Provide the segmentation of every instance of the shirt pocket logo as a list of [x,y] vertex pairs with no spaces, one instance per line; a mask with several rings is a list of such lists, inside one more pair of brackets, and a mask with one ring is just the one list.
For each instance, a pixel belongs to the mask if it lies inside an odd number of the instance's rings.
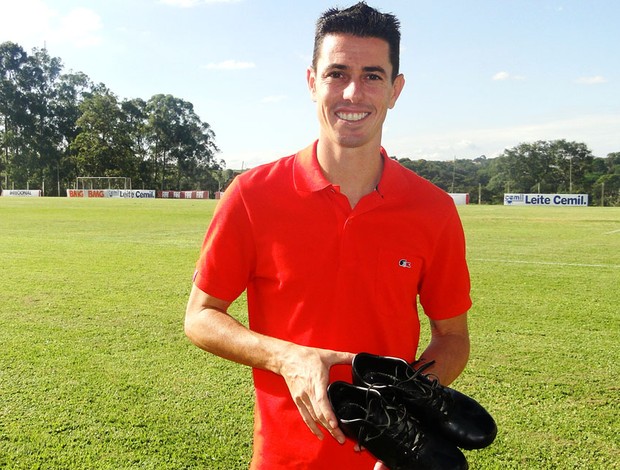
[[412,267],[412,263],[406,259],[405,260],[404,258],[399,260],[398,265],[402,268],[411,269]]
[[376,273],[375,286],[378,298],[382,299],[382,303],[390,310],[395,312],[402,311],[407,306],[415,305],[421,280],[423,262],[421,258],[414,253],[410,251],[391,248],[382,248],[379,253]]

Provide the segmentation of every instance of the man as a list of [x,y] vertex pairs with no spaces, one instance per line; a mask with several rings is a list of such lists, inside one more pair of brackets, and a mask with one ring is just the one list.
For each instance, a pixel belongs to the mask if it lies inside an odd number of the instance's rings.
[[[436,360],[432,370],[446,386],[460,374],[468,360],[469,346],[466,313],[471,306],[463,233],[455,206],[448,195],[389,158],[381,146],[382,127],[388,110],[394,106],[406,82],[399,72],[399,22],[393,15],[380,13],[362,2],[346,10],[329,9],[317,22],[313,63],[306,73],[312,99],[316,102],[320,129],[318,141],[301,152],[238,175],[221,200],[206,235],[186,313],[185,330],[189,338],[201,349],[253,368],[256,401],[252,469],[382,469],[368,452],[361,452],[343,436],[326,394],[327,384],[335,380],[351,381],[351,361],[355,354],[363,351],[415,360],[419,341],[418,298],[431,322],[432,340],[422,355],[422,361]],[[247,288],[249,329],[227,314],[228,306]]]

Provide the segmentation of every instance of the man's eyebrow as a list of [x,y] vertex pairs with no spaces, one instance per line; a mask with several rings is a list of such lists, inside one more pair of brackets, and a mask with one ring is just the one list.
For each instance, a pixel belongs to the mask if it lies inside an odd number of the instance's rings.
[[[362,68],[363,71],[367,73],[379,73],[383,75],[387,76],[387,73],[383,67],[379,66],[367,66]],[[340,70],[347,71],[350,67],[346,65],[337,63],[333,63],[326,66],[326,70]]]
[[379,66],[367,66],[369,67],[364,67],[363,70],[368,73],[370,72],[375,73],[379,73],[384,75],[387,76],[387,73],[383,67]]
[[349,67],[345,65],[336,63],[331,63],[324,68],[327,70],[331,70],[335,69],[340,70],[347,70]]

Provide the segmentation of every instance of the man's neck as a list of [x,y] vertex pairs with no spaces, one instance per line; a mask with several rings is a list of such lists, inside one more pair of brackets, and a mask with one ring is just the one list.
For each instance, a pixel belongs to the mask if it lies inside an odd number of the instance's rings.
[[336,147],[323,143],[319,140],[317,148],[317,156],[319,164],[325,176],[331,183],[340,187],[340,191],[348,198],[352,209],[358,203],[361,198],[375,190],[382,175],[383,163],[379,145],[375,145],[357,148],[350,148]]

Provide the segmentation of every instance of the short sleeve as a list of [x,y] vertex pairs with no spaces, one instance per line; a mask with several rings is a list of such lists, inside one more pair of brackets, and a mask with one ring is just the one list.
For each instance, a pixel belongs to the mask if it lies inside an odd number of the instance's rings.
[[434,248],[433,253],[424,269],[424,273],[420,291],[420,302],[427,316],[435,320],[447,319],[467,312],[472,304],[470,293],[471,288],[469,271],[466,260],[466,254],[465,239],[462,225],[456,208],[452,206],[451,211],[443,227],[439,227],[439,233]]
[[218,203],[212,220],[206,233],[199,258],[197,262],[194,278],[194,284],[200,289],[210,295],[231,302],[237,298],[246,288],[254,270],[256,256],[252,230],[246,206],[244,202],[239,178],[236,178],[225,192],[222,198]]

